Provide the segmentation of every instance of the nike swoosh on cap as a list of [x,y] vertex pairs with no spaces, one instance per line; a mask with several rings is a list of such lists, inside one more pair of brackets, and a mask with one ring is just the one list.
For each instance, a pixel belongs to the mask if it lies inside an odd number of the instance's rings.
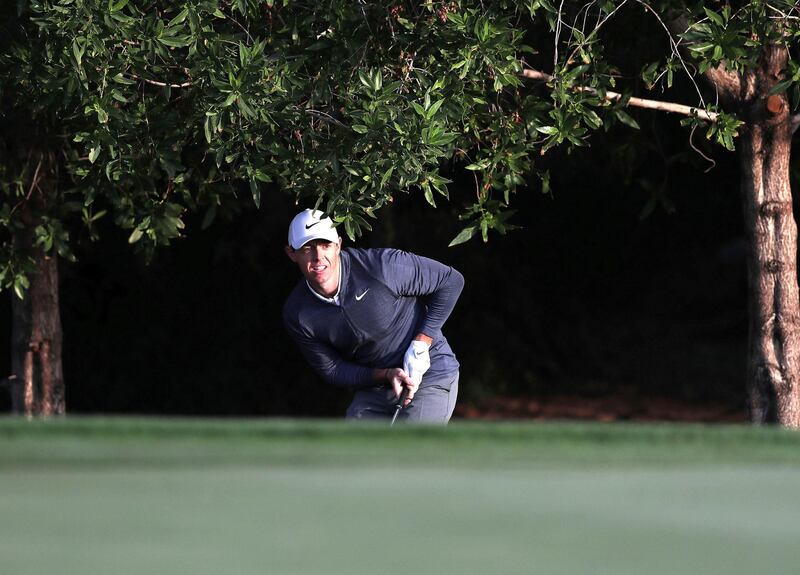
[[314,226],[322,222],[318,221],[317,222],[313,222],[315,223],[305,225],[305,229],[309,229]]

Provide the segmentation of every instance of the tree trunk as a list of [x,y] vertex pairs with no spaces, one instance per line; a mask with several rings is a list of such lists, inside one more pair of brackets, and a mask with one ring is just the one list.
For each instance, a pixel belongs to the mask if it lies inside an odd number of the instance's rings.
[[760,71],[745,80],[757,94],[742,106],[746,127],[739,144],[742,168],[742,193],[745,221],[749,242],[749,342],[748,381],[751,417],[754,422],[778,422],[789,427],[800,427],[800,297],[797,278],[797,228],[793,215],[789,168],[792,132],[789,108],[785,96],[768,96],[769,90],[780,77],[783,64],[768,54]]
[[[12,372],[16,377],[12,386],[12,411],[19,414],[48,416],[63,414],[65,410],[64,383],[61,358],[62,346],[62,330],[60,317],[58,272],[56,256],[47,256],[41,248],[34,245],[35,219],[28,218],[26,229],[14,235],[15,248],[28,254],[34,262],[35,272],[29,276],[30,286],[23,300],[12,295],[12,325],[11,350]],[[38,182],[42,198],[46,197],[55,183],[48,176]]]
[[39,249],[34,255],[38,271],[30,276],[30,287],[24,299],[12,296],[12,371],[17,377],[12,396],[12,411],[30,416],[35,415],[49,416],[65,413],[64,383],[61,358],[62,336],[59,306],[57,260],[53,257],[46,257]]

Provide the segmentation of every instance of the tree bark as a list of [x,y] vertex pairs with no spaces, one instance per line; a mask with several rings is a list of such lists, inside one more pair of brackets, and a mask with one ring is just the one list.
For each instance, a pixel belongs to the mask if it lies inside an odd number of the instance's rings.
[[62,333],[59,305],[57,261],[54,257],[46,257],[39,248],[33,255],[37,270],[30,278],[30,287],[23,300],[12,295],[12,371],[17,377],[15,386],[23,388],[12,393],[12,412],[46,416],[65,414],[64,382],[61,357]]
[[740,139],[742,174],[741,184],[745,223],[749,241],[749,340],[748,381],[751,418],[755,422],[777,422],[788,427],[800,427],[800,298],[797,277],[797,227],[793,215],[789,168],[792,132],[791,119],[785,95],[769,95],[770,88],[780,79],[786,58],[779,50],[766,47],[760,69],[742,78],[741,89],[737,99],[746,127]]
[[[63,414],[65,410],[64,382],[61,357],[62,349],[62,329],[60,317],[57,257],[46,255],[41,247],[34,245],[35,218],[27,216],[26,228],[15,235],[14,239],[17,249],[29,255],[33,259],[35,271],[29,276],[30,286],[23,300],[12,295],[12,323],[11,352],[12,373],[16,376],[11,390],[12,411],[19,414],[48,416]],[[55,184],[49,173],[36,184],[40,189],[38,201],[43,202]]]

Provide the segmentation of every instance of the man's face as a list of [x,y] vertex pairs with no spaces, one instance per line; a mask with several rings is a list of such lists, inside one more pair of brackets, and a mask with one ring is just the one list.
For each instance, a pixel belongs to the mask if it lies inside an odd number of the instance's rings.
[[322,295],[332,297],[338,289],[340,260],[341,238],[336,242],[331,242],[323,239],[310,241],[295,251],[291,246],[286,246],[286,252],[289,259],[297,264],[301,272],[313,289]]

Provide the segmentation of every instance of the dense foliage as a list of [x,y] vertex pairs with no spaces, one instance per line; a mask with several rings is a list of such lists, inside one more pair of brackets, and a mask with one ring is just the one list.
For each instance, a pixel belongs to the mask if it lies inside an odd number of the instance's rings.
[[[34,224],[38,244],[70,259],[76,221],[90,229],[106,213],[131,234],[128,241],[147,250],[181,235],[186,209],[205,210],[204,226],[245,199],[260,204],[263,190],[278,188],[333,214],[351,238],[370,225],[368,220],[399,192],[419,193],[431,204],[448,193],[448,176],[461,167],[474,173],[474,194],[462,212],[467,225],[454,244],[494,229],[505,232],[512,193],[537,173],[536,158],[552,147],[583,145],[590,132],[618,120],[636,128],[636,122],[623,109],[630,91],[618,79],[621,71],[605,57],[608,23],[626,10],[643,9],[664,25],[665,58],[641,70],[648,86],[671,85],[676,74],[695,76],[723,62],[735,71],[754,64],[760,44],[773,41],[793,46],[799,36],[797,8],[787,0],[732,3],[616,1],[558,3],[546,0],[484,2],[298,2],[263,0],[195,0],[191,2],[107,0],[18,0],[1,8],[0,81],[4,125],[0,224],[9,231]],[[26,269],[8,233],[4,236],[0,276],[3,286],[24,289]],[[553,74],[549,90],[528,89],[520,75],[527,60]],[[739,121],[725,114],[708,128],[708,135],[730,149]],[[776,90],[790,90],[797,107],[800,66],[793,59]],[[44,169],[59,184],[47,192],[39,184]],[[612,102],[603,97],[611,89],[622,90],[623,98]],[[670,32],[665,22],[684,22],[681,32]],[[715,107],[698,92],[697,106]],[[686,44],[692,57],[683,58],[677,44]],[[43,201],[29,201],[40,190]],[[540,172],[545,191],[548,173]]]
[[[17,2],[16,13],[5,7],[2,82],[5,121],[14,128],[6,131],[3,224],[7,229],[25,225],[17,208],[31,198],[42,154],[50,154],[66,168],[65,185],[40,205],[36,221],[38,243],[70,258],[68,220],[81,219],[89,227],[109,209],[118,225],[130,230],[130,242],[149,247],[167,243],[181,233],[185,209],[206,209],[206,225],[222,209],[238,201],[244,190],[258,206],[265,184],[272,182],[300,198],[309,197],[335,216],[352,238],[397,191],[420,190],[432,205],[436,194],[447,195],[446,180],[440,173],[441,163],[455,159],[487,174],[492,183],[479,190],[475,213],[490,206],[482,226],[502,228],[503,215],[489,193],[490,185],[508,191],[520,183],[527,170],[527,130],[542,123],[540,110],[518,92],[522,33],[510,25],[515,12],[493,17],[476,8],[460,10],[454,5],[366,5],[351,2],[274,4],[262,1],[139,2],[91,0]],[[5,286],[24,287],[21,263],[6,240],[2,274]],[[527,123],[505,111],[509,106],[528,110]]]

